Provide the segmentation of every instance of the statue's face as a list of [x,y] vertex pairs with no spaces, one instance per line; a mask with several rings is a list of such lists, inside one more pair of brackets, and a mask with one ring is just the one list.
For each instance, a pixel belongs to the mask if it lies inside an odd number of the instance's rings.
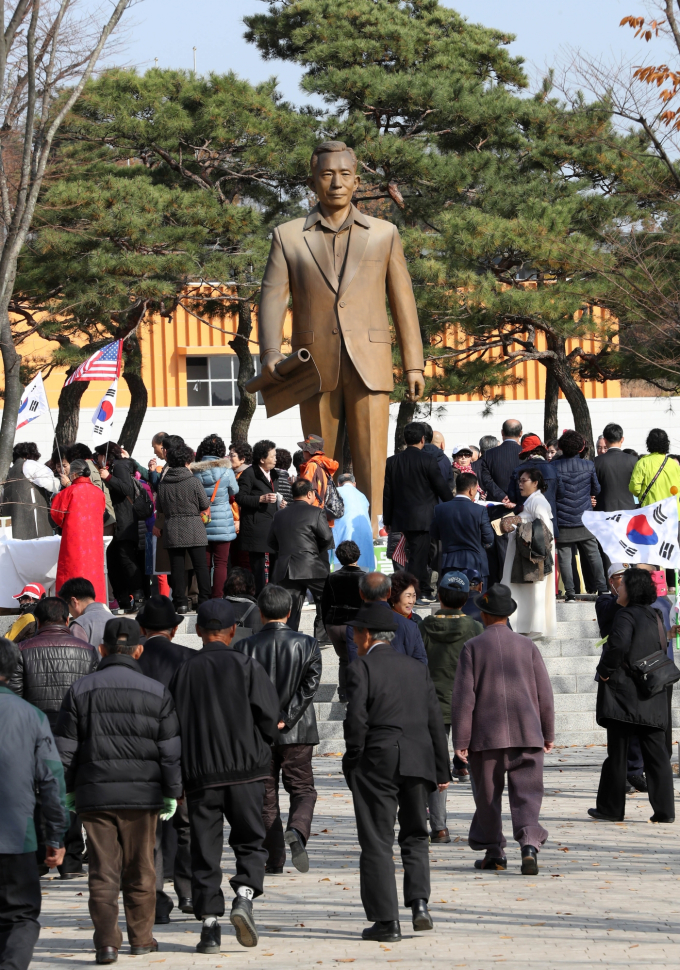
[[320,156],[308,182],[309,187],[313,189],[317,195],[320,203],[330,209],[342,209],[350,204],[353,195],[360,182],[352,156],[347,152],[330,152]]

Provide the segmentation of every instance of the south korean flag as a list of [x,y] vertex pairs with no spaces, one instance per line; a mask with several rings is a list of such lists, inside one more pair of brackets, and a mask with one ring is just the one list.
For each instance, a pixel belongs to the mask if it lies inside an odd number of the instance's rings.
[[633,565],[643,563],[658,565],[662,568],[680,568],[680,553],[678,541],[678,511],[676,497],[671,497],[638,509],[607,512],[588,511],[583,513],[583,525],[590,530],[599,542],[607,556],[614,562],[627,562]]

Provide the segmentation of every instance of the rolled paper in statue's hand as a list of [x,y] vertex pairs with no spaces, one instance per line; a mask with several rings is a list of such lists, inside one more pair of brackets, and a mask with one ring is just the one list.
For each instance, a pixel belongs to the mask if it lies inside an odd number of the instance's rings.
[[[277,363],[274,368],[277,374],[281,377],[286,377],[294,373],[300,366],[309,362],[311,355],[309,351],[302,348]],[[245,387],[248,392],[254,394],[272,385],[273,380],[265,371],[246,382]]]

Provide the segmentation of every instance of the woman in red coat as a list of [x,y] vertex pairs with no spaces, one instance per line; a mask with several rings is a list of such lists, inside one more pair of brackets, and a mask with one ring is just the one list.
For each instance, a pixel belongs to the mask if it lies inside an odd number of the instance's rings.
[[71,463],[69,474],[71,484],[54,497],[50,511],[52,519],[61,530],[61,543],[57,569],[56,586],[57,592],[68,579],[82,577],[92,581],[97,601],[107,604],[108,600],[104,566],[103,526],[105,509],[105,497],[102,491],[91,483],[89,466],[84,461],[76,460]]

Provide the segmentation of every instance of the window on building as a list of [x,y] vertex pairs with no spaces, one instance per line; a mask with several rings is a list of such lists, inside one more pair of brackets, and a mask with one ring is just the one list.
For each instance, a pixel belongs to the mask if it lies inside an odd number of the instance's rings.
[[[204,407],[237,406],[240,402],[240,395],[237,385],[239,362],[237,355],[217,355],[219,356],[186,357],[187,373],[187,400],[189,406]],[[254,357],[255,374],[260,374],[260,361]],[[262,395],[258,393],[257,404],[263,404]]]

